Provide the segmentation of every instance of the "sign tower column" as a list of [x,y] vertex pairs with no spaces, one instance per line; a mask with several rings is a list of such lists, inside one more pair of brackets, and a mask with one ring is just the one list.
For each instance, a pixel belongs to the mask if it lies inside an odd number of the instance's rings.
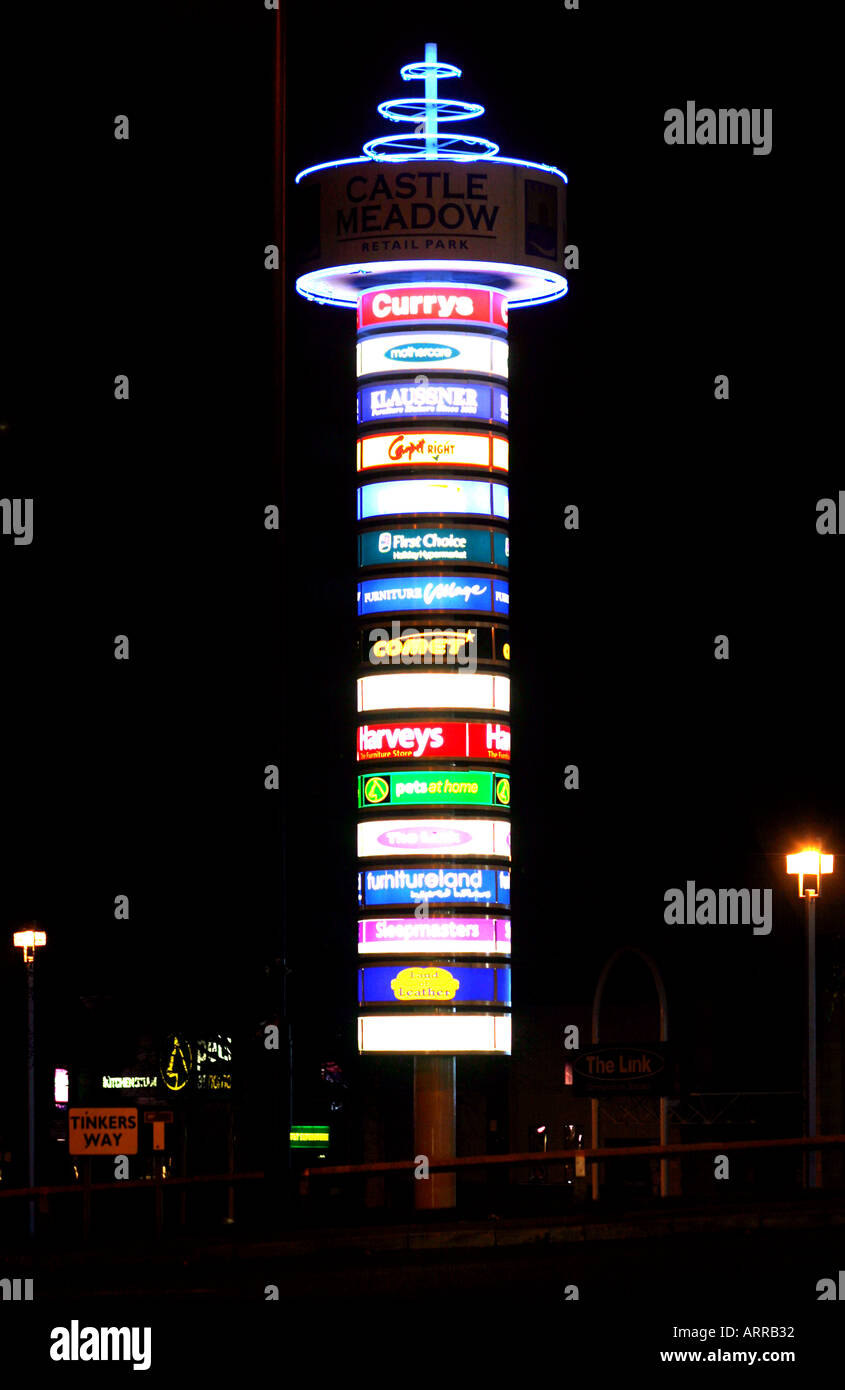
[[[483,106],[439,96],[439,81],[461,75],[428,44],[425,61],[401,69],[403,80],[424,82],[424,95],[386,101],[377,108],[390,121],[412,123],[414,132],[380,136],[364,145],[363,155],[304,170],[297,178],[311,215],[310,254],[296,288],[314,301],[357,309],[357,474],[359,669],[357,682],[359,1051],[414,1055],[415,1154],[433,1160],[455,1157],[456,1056],[511,1052],[509,496],[508,309],[560,299],[568,289],[562,274],[566,176],[553,167],[504,157],[485,137],[452,134],[443,126],[483,115]],[[454,1206],[455,1175],[436,1175],[415,1185],[417,1206]]]

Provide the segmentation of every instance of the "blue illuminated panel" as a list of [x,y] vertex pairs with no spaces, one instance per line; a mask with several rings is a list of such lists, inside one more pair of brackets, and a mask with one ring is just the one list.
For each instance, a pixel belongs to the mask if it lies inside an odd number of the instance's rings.
[[476,480],[464,480],[444,478],[415,478],[366,484],[357,489],[357,512],[359,520],[384,516],[422,514],[446,514],[491,516],[507,520],[509,513],[509,498],[507,485]]
[[359,1004],[387,1003],[408,1006],[420,1005],[427,1006],[486,1004],[511,1005],[511,971],[509,966],[475,964],[469,965],[426,963],[414,965],[365,966],[359,969]]
[[482,904],[510,907],[510,870],[446,865],[437,868],[415,867],[382,867],[366,870],[358,874],[358,906],[412,905],[426,902],[457,905]]
[[426,581],[413,576],[397,579],[375,579],[361,581],[358,586],[358,615],[365,616],[374,613],[396,612],[414,610],[437,611],[471,611],[505,613],[509,612],[509,590],[507,581],[475,575],[461,576],[440,575],[435,579]]
[[387,420],[433,418],[438,420],[453,419],[481,421],[508,425],[508,394],[506,389],[475,379],[457,382],[453,378],[430,375],[425,383],[398,383],[394,381],[365,386],[358,393],[358,422],[364,424]]

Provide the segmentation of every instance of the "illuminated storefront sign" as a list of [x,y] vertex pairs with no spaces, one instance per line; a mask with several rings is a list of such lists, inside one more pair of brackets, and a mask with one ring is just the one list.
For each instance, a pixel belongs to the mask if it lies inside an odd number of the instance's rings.
[[492,580],[482,575],[439,575],[431,580],[418,580],[414,577],[391,580],[376,579],[360,581],[357,592],[358,614],[363,617],[370,613],[418,610],[447,611],[451,610],[507,613],[509,608],[509,581],[498,579]]
[[508,439],[494,433],[450,432],[432,429],[423,431],[403,430],[371,434],[357,441],[357,471],[366,471],[416,467],[472,468],[508,472]]
[[510,677],[476,673],[403,671],[376,674],[359,678],[357,682],[358,712],[363,713],[379,710],[432,709],[479,709],[507,713],[510,708]]
[[366,665],[417,666],[460,666],[475,670],[478,661],[510,662],[509,628],[493,626],[416,628],[394,619],[389,628],[375,626],[360,632],[360,660]]
[[433,804],[469,804],[506,807],[510,805],[510,778],[508,774],[477,770],[455,771],[444,774],[414,773],[410,769],[399,773],[376,773],[360,776],[358,780],[358,807]]
[[358,951],[360,955],[388,954],[496,954],[509,955],[511,951],[511,924],[509,920],[486,917],[421,917],[359,919]]
[[358,1021],[359,1051],[363,1053],[376,1052],[437,1053],[495,1053],[511,1055],[511,1013],[493,1014],[477,1014],[463,1013],[397,1016],[389,1013],[378,1015],[360,1015]]
[[328,1147],[330,1140],[330,1129],[328,1125],[300,1125],[290,1130],[290,1147],[300,1149],[322,1149]]
[[379,723],[361,725],[357,732],[357,758],[359,762],[391,760],[476,758],[482,757],[492,761],[508,761],[511,754],[511,731],[509,726],[496,722],[432,721],[414,724]]
[[419,332],[407,331],[399,334],[381,334],[361,340],[357,346],[357,375],[361,377],[435,368],[438,372],[476,373],[504,377],[508,376],[508,344],[503,338],[475,333]]
[[507,569],[509,562],[509,538],[505,533],[476,527],[433,526],[429,525],[366,531],[360,534],[358,541],[358,567],[366,567],[393,562],[405,564],[414,563],[466,562],[488,564],[492,563]]
[[395,1003],[400,1005],[481,1004],[511,1005],[511,972],[509,966],[475,964],[471,965],[432,964],[401,967],[375,965],[359,969],[359,1004]]
[[436,868],[381,867],[362,871],[358,877],[359,907],[416,905],[421,903],[495,905],[510,907],[510,870],[446,865]]
[[447,323],[451,326],[475,324],[491,325],[504,329],[508,327],[507,296],[494,290],[450,285],[427,284],[423,287],[415,283],[406,287],[399,286],[363,293],[358,302],[358,330],[376,327],[386,328],[401,322]]
[[505,520],[509,517],[509,491],[505,484],[474,480],[425,478],[419,479],[396,480],[367,484],[357,489],[357,515],[359,520],[381,517],[422,514],[491,516]]
[[401,855],[437,855],[511,858],[511,825],[508,821],[458,819],[404,820],[396,819],[359,822],[357,829],[358,858]]
[[231,1037],[219,1035],[213,1038],[196,1040],[193,1044],[182,1034],[173,1033],[168,1035],[160,1052],[159,1075],[166,1090],[176,1093],[183,1091],[188,1087],[201,1091],[228,1091],[232,1089],[231,1062],[232,1058]]
[[182,1090],[187,1086],[191,1076],[193,1065],[193,1051],[187,1039],[183,1035],[171,1034],[167,1039],[163,1049],[160,1070],[161,1078],[166,1089],[175,1092]]
[[101,1085],[104,1090],[116,1089],[121,1090],[152,1090],[157,1088],[157,1077],[142,1075],[136,1076],[109,1076],[103,1075]]
[[424,417],[473,419],[508,424],[508,394],[505,388],[491,385],[480,378],[459,382],[435,376],[422,383],[368,385],[359,390],[357,398],[357,423],[365,424],[385,419],[411,419]]

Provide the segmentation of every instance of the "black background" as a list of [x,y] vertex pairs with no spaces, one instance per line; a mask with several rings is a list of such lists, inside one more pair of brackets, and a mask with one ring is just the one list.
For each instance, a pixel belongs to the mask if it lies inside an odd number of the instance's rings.
[[[582,0],[581,10],[434,6],[292,7],[288,16],[288,200],[298,168],[357,152],[381,128],[376,102],[405,93],[397,71],[435,38],[442,58],[465,69],[454,92],[488,108],[473,130],[499,140],[503,153],[553,163],[568,172],[568,237],[581,251],[565,300],[513,313],[511,326],[515,1036],[531,1006],[586,1000],[610,950],[634,942],[659,959],[684,1043],[707,1046],[712,1083],[801,1085],[802,912],[782,857],[812,835],[836,855],[844,848],[840,700],[841,539],[816,534],[816,500],[836,496],[842,476],[833,417],[830,197],[822,33],[766,6],[601,6]],[[2,936],[35,917],[51,941],[38,970],[51,1049],[75,1045],[82,996],[160,1026],[201,1026],[246,1037],[280,1009],[284,919],[299,1097],[308,1097],[319,1062],[335,1055],[355,1074],[354,805],[354,315],[301,300],[288,271],[285,461],[274,454],[272,274],[262,265],[273,227],[273,17],[257,3],[179,4],[52,13],[10,53],[10,187],[2,495],[34,497],[34,544],[2,542]],[[691,878],[700,885],[772,887],[773,934],[663,925],[663,893]],[[666,146],[663,112],[694,98],[698,106],[773,107],[773,150]],[[23,1103],[23,987],[18,955],[0,941],[3,1120]],[[841,958],[842,874],[832,876],[819,907],[820,994]],[[267,504],[283,505],[282,534],[263,529]],[[268,763],[281,766],[282,794],[263,789]],[[563,791],[564,764],[580,766],[581,790]],[[113,401],[114,376],[130,375],[130,402]],[[115,894],[130,895],[130,922],[114,922]],[[563,531],[563,508],[579,505],[581,531]],[[112,659],[117,633],[130,636],[130,662]],[[130,141],[112,139],[116,114],[130,116]],[[716,374],[730,376],[730,401],[713,400]],[[730,637],[730,661],[713,660],[715,635]]]

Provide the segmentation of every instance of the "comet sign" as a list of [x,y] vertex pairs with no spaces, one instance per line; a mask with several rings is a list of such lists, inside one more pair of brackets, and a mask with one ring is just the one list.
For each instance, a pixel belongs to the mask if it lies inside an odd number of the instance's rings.
[[111,1155],[118,1154],[133,1155],[138,1153],[138,1108],[109,1108],[68,1109],[68,1128],[69,1150],[70,1154],[102,1154]]

